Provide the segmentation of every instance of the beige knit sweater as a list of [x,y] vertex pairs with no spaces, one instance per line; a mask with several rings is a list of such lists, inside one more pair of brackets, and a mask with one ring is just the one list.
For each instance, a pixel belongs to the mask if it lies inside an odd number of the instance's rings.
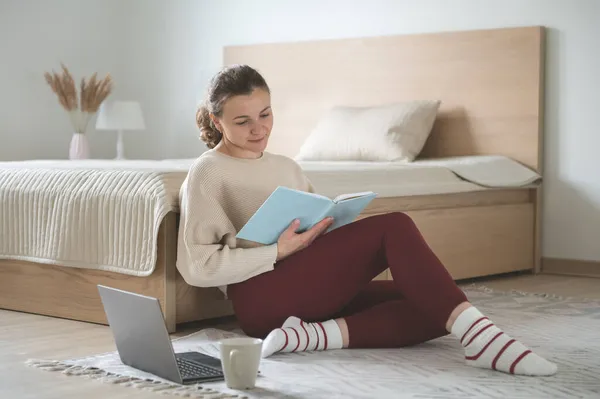
[[273,270],[277,255],[277,244],[267,246],[235,238],[237,233],[278,185],[313,192],[313,188],[302,170],[296,162],[286,157],[265,152],[260,159],[242,159],[229,156],[212,149],[202,154],[192,165],[180,191],[180,220],[178,242],[177,268],[186,282],[190,285],[203,287],[218,287],[225,291],[227,285],[243,281],[260,274]]

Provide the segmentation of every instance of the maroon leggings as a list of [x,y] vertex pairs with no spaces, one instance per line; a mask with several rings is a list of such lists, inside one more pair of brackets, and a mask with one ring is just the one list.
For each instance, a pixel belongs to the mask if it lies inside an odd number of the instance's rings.
[[[444,328],[451,312],[461,303],[468,300],[443,265],[426,243],[413,221],[404,213],[390,213],[363,219],[337,229],[318,238],[308,247],[277,263],[274,270],[254,277],[243,282],[228,286],[228,295],[232,302],[240,326],[247,335],[263,338],[272,330],[281,326],[288,316],[296,316],[308,322],[321,321],[342,317],[346,320],[349,332],[349,348],[388,348],[417,344],[449,334]],[[371,281],[388,267],[394,281]]]

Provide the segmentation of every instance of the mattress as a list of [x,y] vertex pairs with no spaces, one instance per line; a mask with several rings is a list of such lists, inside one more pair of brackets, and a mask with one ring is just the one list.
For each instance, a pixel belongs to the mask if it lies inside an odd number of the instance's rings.
[[[137,276],[147,276],[154,271],[157,255],[157,236],[160,225],[167,212],[178,212],[179,190],[194,159],[174,159],[161,161],[128,160],[122,161],[109,160],[0,162],[0,258],[102,270]],[[377,192],[379,197],[451,193],[482,190],[504,187],[526,187],[541,179],[538,174],[508,158],[491,156],[477,156],[418,161],[411,163],[343,162],[299,162],[301,166],[319,193],[333,197],[339,194],[370,190]]]
[[509,158],[501,156],[466,156],[427,160],[419,160],[409,163],[384,162],[316,161],[300,161],[299,163],[318,193],[331,197],[341,194],[366,191],[374,191],[381,197],[429,195],[475,191],[503,188],[531,187],[541,180],[541,176],[536,172]]

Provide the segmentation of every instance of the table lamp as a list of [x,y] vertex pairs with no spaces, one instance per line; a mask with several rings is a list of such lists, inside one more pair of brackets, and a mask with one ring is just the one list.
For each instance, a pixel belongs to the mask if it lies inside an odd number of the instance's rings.
[[117,141],[117,154],[116,159],[125,159],[124,152],[123,131],[128,130],[145,130],[145,125],[142,110],[139,102],[131,101],[112,101],[114,102],[104,103],[100,106],[96,123],[96,129],[101,130],[116,130],[118,134]]

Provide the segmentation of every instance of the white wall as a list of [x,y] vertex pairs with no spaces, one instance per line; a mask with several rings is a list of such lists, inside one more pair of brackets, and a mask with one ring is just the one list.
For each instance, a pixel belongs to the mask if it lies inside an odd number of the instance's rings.
[[[67,158],[72,129],[66,114],[59,105],[57,98],[46,83],[43,75],[45,71],[59,70],[61,61],[65,63],[74,75],[77,82],[84,76],[97,72],[102,76],[110,72],[117,81],[122,81],[121,59],[121,14],[118,0],[92,1],[86,0],[61,0],[47,1],[25,0],[0,0],[0,161],[34,158]],[[114,138],[103,134],[91,133],[92,156],[109,156],[114,152]],[[118,87],[116,93],[123,90]]]
[[[476,29],[543,24],[548,28],[546,100],[546,146],[543,245],[543,256],[600,261],[600,178],[600,157],[594,156],[600,142],[596,120],[600,105],[596,97],[600,89],[600,56],[596,42],[600,35],[600,1],[596,0],[304,0],[300,1],[262,0],[245,1],[239,0],[53,0],[48,2],[25,0],[0,0],[0,47],[3,51],[0,66],[0,160],[28,157],[65,157],[69,127],[41,79],[42,71],[57,64],[62,58],[82,72],[114,70],[121,92],[114,95],[140,99],[147,113],[148,130],[130,137],[127,146],[135,157],[194,157],[206,149],[197,138],[194,115],[208,80],[220,67],[222,45]],[[114,137],[102,132],[93,132],[95,156],[113,156]],[[25,140],[30,138],[36,140],[31,146]]]
[[[133,99],[141,101],[149,128],[145,131],[128,132],[125,138],[127,156],[134,158],[160,158],[166,155],[165,148],[169,145],[169,136],[165,134],[167,119],[164,112],[164,104],[168,103],[165,85],[166,57],[165,52],[172,43],[165,41],[165,29],[161,24],[161,16],[169,5],[168,1],[105,0],[0,0],[0,161],[31,159],[58,159],[67,157],[72,131],[68,118],[44,79],[43,72],[60,69],[60,61],[66,64],[77,81],[97,71],[100,78],[109,72],[113,77],[115,88],[109,99]],[[92,120],[88,134],[93,158],[111,158],[115,156],[116,132],[95,131]]]
[[[169,72],[173,61],[169,51],[178,42],[178,37],[172,34],[172,28],[167,23],[169,13],[175,4],[168,0],[118,0],[122,7],[123,36],[120,40],[124,50],[122,56],[124,76],[121,84],[124,88],[123,98],[140,101],[143,109],[147,130],[127,132],[125,144],[128,158],[142,158],[161,159],[172,155],[171,147],[173,135],[170,129],[171,119],[169,111],[174,98],[169,95]],[[186,58],[179,62],[189,62]]]

